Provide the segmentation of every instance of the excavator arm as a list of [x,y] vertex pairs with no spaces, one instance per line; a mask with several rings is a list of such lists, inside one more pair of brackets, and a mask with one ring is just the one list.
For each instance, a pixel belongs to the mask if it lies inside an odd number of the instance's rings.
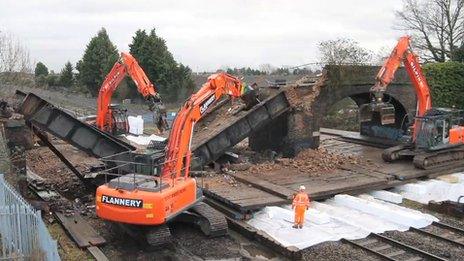
[[[462,138],[464,133],[464,128],[461,126],[462,112],[451,108],[432,108],[432,101],[429,87],[418,60],[418,58],[412,51],[410,45],[411,40],[409,36],[405,36],[400,38],[399,42],[379,72],[376,78],[376,84],[372,87],[373,101],[366,108],[376,108],[377,105],[383,106],[387,104],[383,99],[384,94],[387,88],[392,81],[395,73],[402,61],[410,78],[417,97],[417,106],[416,113],[413,124],[409,126],[412,134],[411,138],[407,140],[403,140],[399,145],[385,149],[382,153],[383,161],[390,162],[402,159],[412,158],[415,166],[421,169],[428,169],[440,167],[458,162],[462,162],[464,153],[464,142]],[[362,116],[362,106],[360,112]]]
[[191,144],[193,131],[195,123],[207,112],[209,108],[213,105],[224,95],[229,95],[233,97],[241,97],[245,87],[239,79],[226,73],[218,73],[210,76],[207,81],[198,92],[194,94],[188,99],[180,110],[173,123],[167,147],[165,164],[162,173],[163,178],[175,179],[183,176],[188,177],[191,157]]
[[384,102],[384,95],[389,85],[393,80],[395,74],[401,63],[403,63],[414,87],[417,97],[417,107],[416,116],[421,117],[431,108],[432,104],[429,86],[423,73],[417,57],[412,51],[410,45],[410,36],[402,36],[399,40],[389,57],[384,63],[377,75],[375,85],[371,88],[372,102],[360,108],[360,117],[361,121],[370,121],[372,118],[372,113],[375,112],[380,113],[381,123],[386,124],[394,123],[395,118],[393,105],[387,102]]
[[377,99],[381,99],[388,86],[392,81],[397,70],[401,64],[403,62],[409,76],[414,86],[418,101],[417,102],[417,112],[416,116],[422,117],[427,110],[431,108],[431,101],[430,90],[425,77],[423,73],[417,57],[412,51],[410,47],[410,35],[401,37],[396,46],[376,76],[376,82],[371,91]]
[[[110,132],[113,131],[114,123],[112,113],[110,108],[112,96],[119,85],[126,75],[129,75],[136,85],[139,93],[150,103],[149,106],[150,110],[156,110],[161,105],[161,101],[156,89],[132,55],[123,52],[118,60],[114,65],[109,73],[106,77],[100,89],[97,104],[97,115],[96,124],[99,129]],[[162,115],[158,115],[159,118]]]

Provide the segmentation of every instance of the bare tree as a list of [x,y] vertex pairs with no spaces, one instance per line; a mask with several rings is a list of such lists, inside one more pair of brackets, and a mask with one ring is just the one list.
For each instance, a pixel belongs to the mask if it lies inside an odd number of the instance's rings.
[[0,31],[0,72],[6,72],[11,73],[15,72],[30,73],[32,70],[30,57],[28,49],[16,38],[11,34],[4,33]]
[[351,64],[358,65],[367,64],[372,61],[372,53],[368,50],[360,46],[359,47],[359,43],[351,39],[343,38],[338,38],[340,39],[323,41],[319,43],[320,62],[324,64],[333,65]]
[[396,12],[396,15],[399,19],[398,29],[411,33],[414,39],[413,43],[415,47],[422,51],[424,60],[432,60],[442,62],[453,58],[455,52],[462,44],[464,33],[464,0],[404,0],[403,10]]

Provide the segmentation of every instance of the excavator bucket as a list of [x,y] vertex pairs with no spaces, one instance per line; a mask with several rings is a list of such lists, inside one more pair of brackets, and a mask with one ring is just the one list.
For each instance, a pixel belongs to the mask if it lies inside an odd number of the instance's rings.
[[257,90],[253,89],[245,93],[241,96],[241,98],[245,104],[245,110],[247,110],[251,108],[258,103],[258,94]]
[[391,124],[395,123],[395,109],[393,105],[389,103],[383,102],[375,102],[371,103],[360,105],[359,112],[359,118],[360,122],[367,122],[371,121],[375,118],[379,119],[381,124],[384,125]]

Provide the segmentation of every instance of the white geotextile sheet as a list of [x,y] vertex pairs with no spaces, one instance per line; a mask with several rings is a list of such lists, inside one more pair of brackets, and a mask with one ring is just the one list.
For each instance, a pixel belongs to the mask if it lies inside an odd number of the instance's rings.
[[456,173],[449,176],[454,176],[457,183],[452,183],[441,180],[434,179],[425,181],[421,181],[414,183],[407,184],[395,187],[392,191],[401,195],[405,198],[425,204],[426,204],[430,201],[444,201],[446,200],[457,201],[459,196],[464,196],[464,173]]
[[322,203],[316,202],[312,202],[311,208],[307,212],[303,229],[292,229],[294,213],[289,206],[281,207],[267,207],[255,214],[254,218],[248,221],[250,225],[265,232],[285,246],[294,246],[301,249],[323,242],[340,240],[341,238],[352,239],[357,239],[366,237],[371,233],[380,233],[391,230],[405,231],[411,226],[417,228],[424,227],[439,219],[427,214],[390,203],[375,199],[369,195],[362,195],[357,197],[346,195],[336,195],[335,197]]
[[157,141],[163,141],[167,139],[153,134],[149,136],[145,135],[133,136],[135,135],[125,135],[126,139],[139,145],[148,145],[152,140]]

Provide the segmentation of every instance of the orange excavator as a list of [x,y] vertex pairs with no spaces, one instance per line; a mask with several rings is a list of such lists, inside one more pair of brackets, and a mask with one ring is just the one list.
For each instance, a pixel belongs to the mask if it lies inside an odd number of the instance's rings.
[[163,106],[155,87],[148,78],[133,56],[127,53],[122,52],[120,57],[106,77],[99,91],[99,94],[97,102],[97,112],[96,125],[99,129],[113,134],[122,133],[126,133],[129,131],[129,127],[126,110],[118,105],[110,103],[114,92],[126,75],[129,75],[135,83],[138,91],[149,103],[149,109],[154,112],[154,119],[159,129],[165,128],[165,122],[162,118],[162,111]]
[[159,175],[126,174],[98,187],[96,193],[96,212],[99,217],[111,221],[132,225],[143,231],[149,244],[155,246],[165,244],[169,239],[170,233],[166,223],[178,217],[191,220],[201,228],[205,234],[214,236],[221,235],[227,232],[227,224],[225,218],[218,212],[202,202],[203,197],[201,189],[197,187],[195,179],[190,176],[191,144],[194,126],[207,112],[209,108],[225,95],[242,98],[247,95],[242,95],[246,87],[237,77],[224,73],[212,74],[199,91],[191,96],[180,109],[173,123],[165,153],[165,160]]
[[423,169],[438,167],[444,164],[452,164],[464,159],[464,131],[462,110],[450,108],[433,108],[429,85],[423,73],[417,57],[412,51],[410,45],[411,40],[409,36],[403,36],[399,41],[389,57],[385,62],[376,77],[376,83],[371,89],[372,99],[371,103],[360,106],[360,121],[363,122],[369,121],[376,117],[380,119],[381,124],[391,124],[395,122],[394,106],[388,102],[388,98],[384,95],[387,88],[393,79],[398,67],[403,63],[414,87],[417,97],[417,108],[415,117],[413,122],[409,128],[411,135],[405,143],[387,149],[383,152],[382,157],[385,161],[389,162],[404,158],[413,158],[413,162],[416,167]]

